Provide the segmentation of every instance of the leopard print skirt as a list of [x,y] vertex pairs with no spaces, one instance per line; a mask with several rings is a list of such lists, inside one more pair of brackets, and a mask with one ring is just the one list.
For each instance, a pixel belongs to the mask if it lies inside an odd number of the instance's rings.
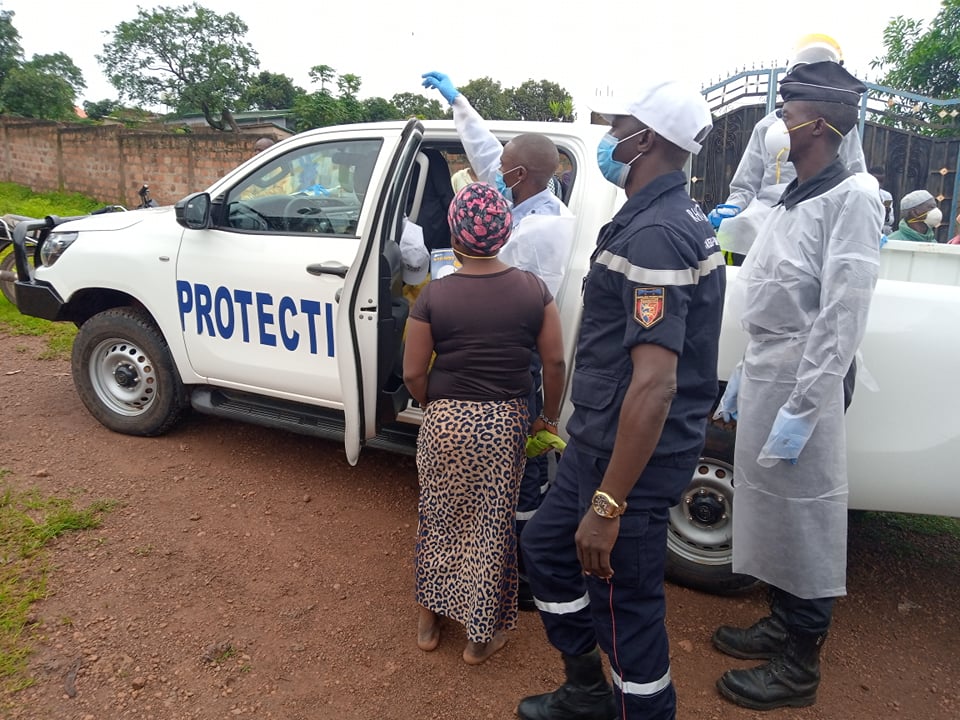
[[418,441],[417,460],[420,487],[418,531],[415,562],[417,603],[465,626],[468,640],[479,643],[489,642],[497,632],[514,629],[517,622],[517,538],[515,528],[515,509],[525,461],[525,444],[529,422],[525,399],[507,401],[477,402],[454,400],[434,400],[425,410]]

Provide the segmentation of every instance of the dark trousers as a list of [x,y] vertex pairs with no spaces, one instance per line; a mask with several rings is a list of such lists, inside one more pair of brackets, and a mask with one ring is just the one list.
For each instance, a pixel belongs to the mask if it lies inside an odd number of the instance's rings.
[[772,604],[773,612],[791,629],[806,633],[820,634],[827,631],[830,627],[835,597],[808,599],[800,598],[778,588],[772,588],[773,595]]
[[[579,452],[574,441],[569,443],[559,464],[557,476],[535,517],[528,523],[520,544],[527,563],[527,573],[550,643],[563,654],[583,655],[599,644],[610,660],[621,719],[673,720],[676,710],[676,697],[670,674],[669,649],[665,624],[665,596],[663,583],[669,501],[654,503],[629,496],[627,513],[620,518],[620,531],[610,559],[615,575],[608,581],[584,576],[576,552],[575,533],[610,460]],[[692,475],[693,468],[647,468],[638,483],[663,487],[685,487]]]
[[[522,534],[527,523],[536,513],[540,506],[547,488],[548,478],[548,462],[547,455],[534,458],[527,458],[524,473],[520,483],[516,515],[516,526],[518,537]],[[531,425],[543,411],[542,385],[542,365],[539,355],[534,351],[531,363],[532,388],[527,400],[528,409]],[[521,553],[520,560],[520,571],[524,574],[524,564]]]

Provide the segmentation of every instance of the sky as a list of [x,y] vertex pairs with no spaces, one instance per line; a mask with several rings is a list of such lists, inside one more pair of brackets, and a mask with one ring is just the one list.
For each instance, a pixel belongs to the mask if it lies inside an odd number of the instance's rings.
[[[940,0],[871,0],[870,4],[843,0],[729,0],[667,0],[663,3],[505,0],[462,3],[455,0],[418,0],[412,4],[375,0],[346,0],[342,2],[293,2],[289,0],[202,0],[200,4],[218,13],[235,12],[248,26],[247,40],[259,54],[260,69],[284,74],[308,91],[318,89],[307,76],[311,66],[323,64],[361,77],[360,97],[390,96],[398,92],[422,92],[443,102],[438,93],[421,89],[421,73],[434,70],[446,72],[457,85],[486,75],[511,88],[529,79],[557,82],[573,95],[580,120],[588,118],[590,101],[598,96],[630,94],[630,89],[657,77],[673,77],[703,88],[744,68],[784,65],[797,41],[807,33],[828,33],[840,43],[847,68],[863,80],[879,80],[869,61],[883,54],[882,33],[891,17],[902,15],[929,23],[940,9]],[[136,18],[137,8],[180,7],[187,2],[108,0],[84,3],[61,0],[0,0],[0,9],[12,11],[25,57],[62,51],[82,70],[88,87],[79,101],[118,98],[96,59],[116,24]]]

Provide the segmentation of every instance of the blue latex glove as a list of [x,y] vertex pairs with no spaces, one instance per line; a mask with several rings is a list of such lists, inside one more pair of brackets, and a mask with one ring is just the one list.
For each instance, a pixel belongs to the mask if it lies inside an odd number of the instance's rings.
[[813,432],[813,424],[810,420],[796,416],[781,408],[776,417],[767,440],[760,453],[757,462],[764,467],[772,467],[781,460],[785,460],[795,465],[798,461],[799,455],[805,446]]
[[723,220],[727,218],[733,217],[739,214],[741,210],[739,206],[728,204],[720,204],[713,209],[707,216],[715,230],[719,228]]
[[714,414],[714,419],[721,419],[725,422],[729,422],[737,419],[737,403],[742,371],[742,365],[738,364],[734,369],[726,385],[725,391]]
[[882,249],[888,241],[888,237],[886,234],[882,234],[880,240],[880,248]]
[[423,81],[422,85],[426,88],[438,90],[448,103],[453,103],[456,98],[461,94],[446,74],[440,72],[432,71],[422,75]]

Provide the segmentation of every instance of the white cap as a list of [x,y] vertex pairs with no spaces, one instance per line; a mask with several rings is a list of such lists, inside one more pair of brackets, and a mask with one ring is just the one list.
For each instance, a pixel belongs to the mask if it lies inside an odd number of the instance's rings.
[[905,212],[925,203],[935,199],[929,191],[925,190],[916,190],[907,194],[901,199],[900,206],[901,212]]
[[430,264],[430,252],[426,249],[423,237],[423,231],[421,227],[405,218],[400,241],[401,258],[403,267],[402,274],[402,279],[405,284],[412,285],[418,285],[424,281],[429,270]]
[[840,47],[836,40],[826,34],[809,34],[799,40],[794,50],[793,56],[788,64],[788,71],[799,65],[820,62],[827,62],[842,63],[843,59]]
[[678,81],[668,80],[646,86],[626,101],[619,101],[615,98],[598,99],[590,108],[610,121],[615,116],[632,116],[664,138],[681,148],[696,155],[701,149],[703,140],[712,127],[712,120],[709,107],[701,92]]

